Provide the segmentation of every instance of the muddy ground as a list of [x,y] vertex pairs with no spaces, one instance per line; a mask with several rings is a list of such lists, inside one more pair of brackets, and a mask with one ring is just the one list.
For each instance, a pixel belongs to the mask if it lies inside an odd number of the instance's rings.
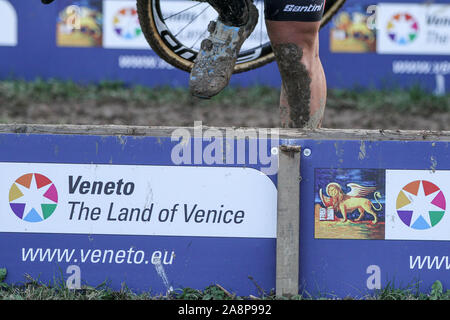
[[[193,126],[194,121],[202,121],[204,126],[232,126],[255,127],[279,127],[279,117],[277,105],[269,106],[265,105],[259,106],[257,101],[251,106],[210,103],[202,101],[197,104],[194,100],[190,105],[170,102],[144,105],[140,103],[130,103],[126,101],[113,101],[100,103],[96,101],[74,102],[35,103],[31,101],[26,104],[12,108],[4,107],[0,108],[0,118],[2,123],[70,124],[108,124],[158,126]],[[334,102],[332,107],[326,107],[323,127],[330,128],[389,129],[422,130],[450,130],[450,112],[415,113],[405,112],[348,109]]]

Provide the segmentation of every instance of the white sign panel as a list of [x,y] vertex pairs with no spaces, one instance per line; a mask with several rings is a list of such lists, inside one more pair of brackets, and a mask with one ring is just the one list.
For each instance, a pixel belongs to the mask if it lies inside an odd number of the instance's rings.
[[376,20],[377,30],[377,52],[381,54],[403,54],[450,55],[450,4],[429,4],[387,3],[381,3],[377,5],[377,16]]
[[103,12],[104,16],[103,21],[103,48],[128,49],[151,49],[144,36],[139,23],[135,0],[107,0],[103,2]]
[[277,191],[275,185],[267,176],[253,168],[211,167],[113,165],[79,164],[5,163],[0,163],[0,170],[2,178],[0,186],[0,232],[66,233],[85,234],[192,236],[276,238]]
[[447,199],[450,199],[450,171],[414,170],[386,170],[386,208],[385,231],[385,239],[390,240],[450,240],[450,212],[449,214]]
[[16,46],[18,39],[17,32],[18,26],[17,19],[17,15],[15,10],[11,3],[5,0],[0,0],[0,46]]

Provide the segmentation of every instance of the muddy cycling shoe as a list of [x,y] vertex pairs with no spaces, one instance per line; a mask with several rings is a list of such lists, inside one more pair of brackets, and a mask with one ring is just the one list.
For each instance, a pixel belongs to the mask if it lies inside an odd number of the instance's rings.
[[209,37],[203,40],[198,54],[194,62],[194,66],[190,73],[189,86],[191,94],[196,97],[208,99],[217,94],[228,85],[242,44],[247,39],[254,29],[257,23],[259,14],[257,9],[253,4],[251,0],[247,0],[247,5],[249,9],[249,17],[247,22],[244,26],[237,27],[225,25],[219,20],[210,22],[208,29],[210,33]]

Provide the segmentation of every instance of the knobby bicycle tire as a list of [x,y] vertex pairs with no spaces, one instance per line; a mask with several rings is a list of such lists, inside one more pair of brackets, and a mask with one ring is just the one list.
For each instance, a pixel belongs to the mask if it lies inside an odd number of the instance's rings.
[[[166,0],[137,0],[137,9],[140,26],[147,41],[156,54],[168,63],[177,68],[185,71],[190,72],[197,53],[194,49],[187,47],[178,40],[168,29],[162,17],[161,11],[161,7]],[[275,60],[269,41],[259,48],[255,50],[241,51],[234,69],[234,73],[238,73],[248,71],[262,66]],[[321,28],[326,25],[344,4],[346,0],[327,0],[323,17],[321,21]],[[205,2],[205,0],[199,0],[199,2]]]

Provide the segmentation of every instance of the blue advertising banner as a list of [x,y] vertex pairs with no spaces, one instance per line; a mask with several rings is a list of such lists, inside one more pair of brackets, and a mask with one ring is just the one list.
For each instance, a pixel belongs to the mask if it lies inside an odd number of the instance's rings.
[[135,136],[28,134],[2,134],[0,141],[1,207],[0,246],[0,267],[7,268],[7,283],[21,283],[26,274],[41,281],[64,281],[70,288],[104,283],[118,290],[123,284],[134,291],[148,291],[157,294],[188,287],[202,289],[215,283],[238,295],[268,293],[275,289],[277,202],[277,148],[278,144],[302,145],[300,195],[300,210],[300,293],[315,296],[327,295],[363,297],[389,285],[403,288],[411,285],[425,292],[438,279],[448,288],[450,225],[447,203],[450,194],[448,141],[398,141],[287,139],[278,140],[276,133],[243,140],[225,139],[221,132],[210,129],[200,137],[190,137],[188,130],[176,129],[171,136]]
[[[29,80],[37,78],[56,78],[85,83],[106,80],[152,86],[166,85],[175,86],[187,86],[188,74],[173,67],[158,57],[147,44],[138,23],[135,0],[58,0],[46,7],[38,1],[0,0],[0,79],[21,78]],[[449,3],[442,1],[427,5],[411,0],[400,0],[379,2],[348,0],[331,22],[320,31],[320,54],[325,70],[329,88],[376,87],[406,87],[418,85],[437,94],[444,94],[450,86],[447,80],[450,68],[448,10],[442,10]],[[259,84],[278,87],[281,82],[276,63],[272,63],[267,66],[232,77],[232,85],[245,86]],[[187,40],[198,39],[209,21],[198,21],[194,31],[186,36]],[[172,1],[174,6],[182,6],[184,1]]]
[[426,292],[437,279],[448,285],[449,259],[447,253],[450,247],[450,222],[446,200],[450,194],[448,181],[450,155],[447,150],[449,142],[413,141],[326,141],[296,140],[289,143],[301,145],[309,151],[301,159],[302,181],[301,185],[300,258],[300,283],[306,291],[314,295],[327,294],[358,296],[389,285],[398,288],[417,287]]
[[[1,145],[0,173],[2,177],[1,192],[4,196],[0,214],[4,222],[0,228],[0,266],[8,270],[7,283],[19,283],[25,281],[25,274],[44,282],[62,281],[75,288],[86,284],[94,286],[104,283],[118,290],[123,283],[130,289],[158,294],[186,287],[202,289],[217,283],[241,294],[258,294],[258,285],[269,290],[275,287],[276,175],[263,175],[260,161],[245,160],[245,165],[211,165],[207,156],[208,143],[200,140],[192,139],[192,163],[183,158],[184,163],[177,165],[180,143],[167,137],[40,135],[2,134]],[[264,150],[270,157],[270,144]],[[198,159],[197,148],[202,150]]]
[[332,88],[336,87],[340,88],[356,86],[377,88],[406,87],[413,85],[428,89],[436,94],[443,94],[448,91],[449,85],[447,79],[449,72],[450,43],[448,5],[448,1],[438,1],[428,4],[418,1],[385,1],[375,2],[366,0],[358,1],[349,0],[326,27],[321,31],[320,54],[325,70],[328,82]]

